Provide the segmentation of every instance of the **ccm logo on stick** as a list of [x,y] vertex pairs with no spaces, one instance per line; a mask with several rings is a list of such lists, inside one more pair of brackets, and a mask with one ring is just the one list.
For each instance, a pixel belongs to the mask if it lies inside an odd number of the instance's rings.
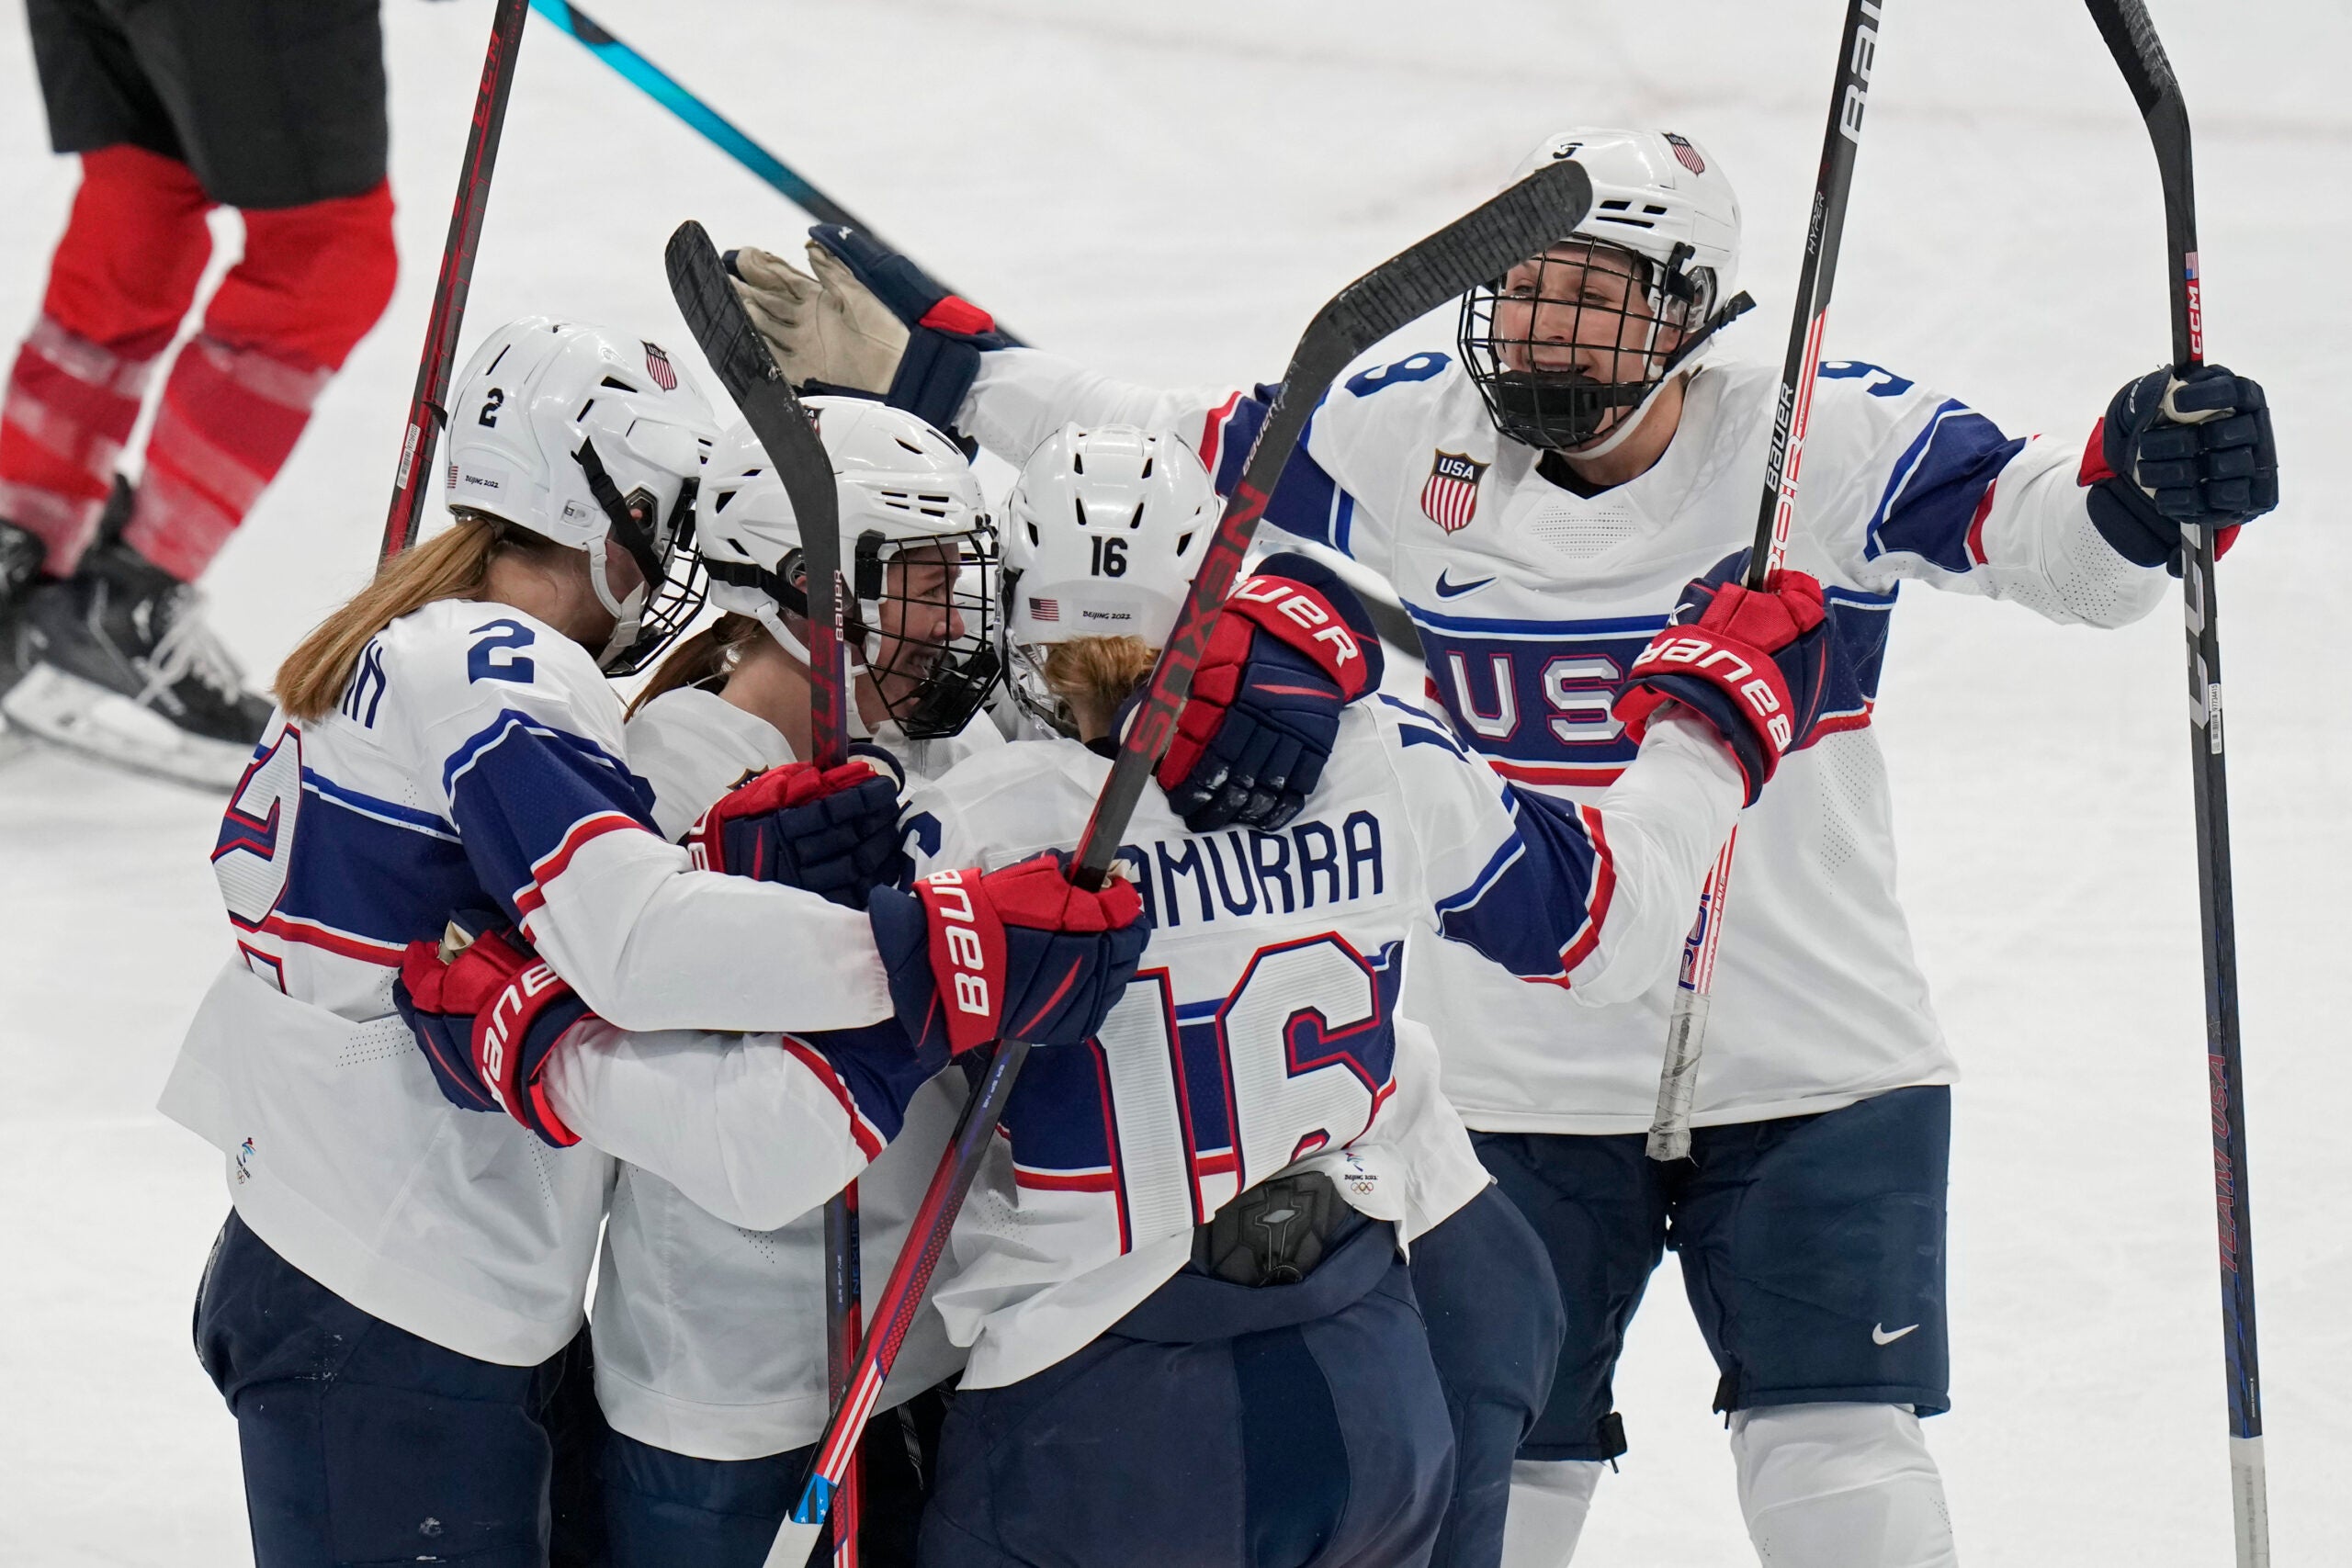
[[940,923],[942,944],[956,972],[953,976],[952,995],[956,1010],[984,1018],[992,1016],[985,953],[966,876],[976,874],[967,868],[934,873],[922,880],[935,891],[930,908]]

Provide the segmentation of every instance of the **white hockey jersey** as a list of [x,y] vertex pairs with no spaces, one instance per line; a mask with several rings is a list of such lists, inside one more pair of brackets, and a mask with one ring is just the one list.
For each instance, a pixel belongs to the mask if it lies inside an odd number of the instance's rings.
[[[1904,580],[2017,602],[2056,621],[2120,626],[2153,607],[2166,580],[2122,560],[2091,525],[2077,477],[2078,448],[2010,437],[1965,406],[1874,366],[1839,361],[1819,367],[1788,562],[1821,579],[1842,635],[1861,655],[1827,699],[1826,722],[1744,816],[1694,1119],[1702,1125],[1822,1111],[1899,1086],[1947,1082],[1955,1075],[1895,895],[1894,838],[1883,761],[1870,727],[1887,624]],[[1588,499],[1539,473],[1537,451],[1498,437],[1473,384],[1448,353],[1430,351],[1361,370],[1330,390],[1272,497],[1267,520],[1351,556],[1390,580],[1420,631],[1431,687],[1460,737],[1521,788],[1583,801],[1617,777],[1633,750],[1609,707],[1629,664],[1671,609],[1684,583],[1751,541],[1778,377],[1763,366],[1710,363],[1690,377],[1680,427],[1660,461],[1638,478]],[[1446,1091],[1473,1128],[1603,1134],[1641,1131],[1650,1121],[1674,984],[1670,972],[1639,997],[1595,1013],[1544,988],[1500,985],[1473,953],[1437,942],[1415,964],[1407,1009],[1439,1026]],[[958,423],[1016,463],[1067,419],[1175,429],[1229,487],[1265,414],[1264,389],[1162,393],[1113,382],[1033,350],[989,353]]]
[[689,870],[686,852],[650,829],[650,797],[623,760],[621,707],[587,652],[534,618],[497,603],[445,600],[396,621],[368,645],[336,711],[306,725],[276,716],[229,805],[212,857],[237,949],[200,1006],[163,1095],[161,1109],[223,1150],[232,1201],[254,1233],[298,1268],[365,1311],[448,1348],[489,1361],[531,1365],[560,1350],[576,1330],[613,1165],[592,1149],[550,1150],[507,1117],[458,1111],[442,1096],[390,998],[404,944],[439,936],[453,910],[491,909],[519,921],[539,952],[605,1019],[645,1029],[851,1028],[891,1017],[887,984],[865,917],[794,890]]
[[[729,1043],[614,1032],[574,1039],[558,1056],[548,1082],[554,1106],[584,1140],[620,1156],[594,1303],[598,1402],[615,1429],[659,1448],[711,1460],[749,1460],[812,1443],[828,1416],[824,1237],[820,1205],[853,1177],[859,1186],[862,1271],[869,1304],[892,1266],[965,1098],[962,1075],[945,1072],[915,1092],[899,1124],[894,1107],[865,1106],[863,1128],[888,1137],[887,1147],[804,1131],[807,1122],[771,1115],[766,1137],[751,1144],[719,1134],[697,1160],[690,1139],[649,1134],[654,1106],[621,1069],[643,1056],[677,1057],[716,1075],[757,1063],[774,1072],[786,1057],[773,1035]],[[742,775],[795,760],[775,728],[706,690],[666,692],[637,711],[626,727],[630,758],[655,788],[654,818],[663,836],[675,838]],[[924,1308],[909,1334],[878,1405],[886,1410],[950,1375],[963,1363],[935,1313]],[[1001,738],[984,717],[964,736],[906,746],[888,726],[876,739],[910,760],[940,766]],[[718,1083],[678,1100],[688,1115],[744,1122],[741,1086]],[[801,1195],[790,1208],[747,1220],[735,1195],[746,1183],[772,1190],[791,1182]],[[677,1091],[673,1061],[658,1093]]]
[[[1155,926],[1141,970],[1093,1043],[1033,1053],[1007,1105],[1000,1158],[985,1164],[956,1228],[933,1299],[953,1339],[972,1348],[967,1386],[1000,1386],[1049,1367],[1099,1335],[1187,1263],[1194,1228],[1246,1188],[1303,1161],[1326,1169],[1351,1202],[1412,1238],[1468,1201],[1488,1179],[1436,1080],[1428,1037],[1397,1026],[1407,939],[1419,927],[1494,970],[1498,983],[1578,1002],[1638,997],[1672,964],[1706,864],[1738,807],[1737,773],[1713,732],[1690,718],[1665,718],[1597,808],[1524,798],[1464,750],[1430,711],[1383,696],[1349,709],[1315,801],[1282,830],[1189,833],[1157,788],[1147,788],[1121,850]],[[997,866],[1078,841],[1111,762],[1072,740],[1017,744],[978,758],[910,795],[908,822],[922,864]]]

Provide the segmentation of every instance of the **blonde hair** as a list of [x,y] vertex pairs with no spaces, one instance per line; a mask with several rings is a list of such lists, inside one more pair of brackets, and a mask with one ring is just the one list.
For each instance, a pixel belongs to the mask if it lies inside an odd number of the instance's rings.
[[337,704],[367,644],[392,622],[436,601],[475,597],[481,590],[491,563],[511,543],[508,524],[479,513],[466,513],[447,531],[381,563],[370,583],[328,616],[290,652],[277,671],[275,694],[290,718],[306,722],[319,719]]
[[1158,659],[1158,650],[1134,636],[1099,636],[1079,637],[1049,646],[1042,669],[1046,688],[1080,720],[1090,717],[1106,728],[1117,708],[1149,675]]
[[728,613],[682,642],[665,657],[628,707],[630,716],[656,697],[682,687],[698,686],[731,670],[740,649],[768,633],[761,622],[748,615]]

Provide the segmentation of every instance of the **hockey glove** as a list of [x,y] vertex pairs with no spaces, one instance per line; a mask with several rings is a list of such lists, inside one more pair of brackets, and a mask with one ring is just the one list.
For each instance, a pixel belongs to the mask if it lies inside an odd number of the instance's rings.
[[1748,553],[1742,550],[1686,587],[1669,624],[1638,655],[1611,712],[1637,742],[1658,708],[1674,702],[1709,723],[1722,738],[1744,775],[1747,805],[1754,805],[1782,755],[1805,741],[1817,719],[1833,649],[1821,586],[1812,576],[1794,570],[1773,571],[1760,592],[1739,586]]
[[1156,773],[1174,809],[1195,834],[1236,824],[1271,831],[1291,821],[1313,793],[1334,744],[1344,707],[1379,686],[1385,659],[1381,642],[1359,598],[1330,569],[1301,555],[1272,555],[1232,592],[1194,676],[1174,737]]
[[2167,565],[2175,577],[2181,572],[2183,523],[2214,530],[2215,556],[2226,552],[2241,525],[2278,505],[2277,453],[2266,396],[2258,382],[2209,364],[2178,378],[2169,369],[2152,372],[2121,388],[2094,431],[2078,474],[2092,521],[2107,542],[2127,559],[2142,566]]
[[810,229],[812,262],[820,250],[829,255],[822,266],[846,268],[846,276],[832,272],[828,287],[842,290],[857,289],[881,303],[910,333],[883,397],[891,406],[910,412],[939,429],[954,433],[956,416],[978,371],[982,352],[1011,346],[988,312],[947,290],[904,256],[889,251],[862,232],[837,225],[820,225]]
[[901,848],[898,785],[863,761],[854,760],[826,771],[806,763],[787,763],[750,778],[709,807],[689,829],[684,840],[696,867],[797,886],[850,908],[862,909],[873,886],[902,881],[910,867]]
[[1045,1044],[1075,1044],[1091,1038],[1136,971],[1149,931],[1135,886],[1118,876],[1092,893],[1069,883],[1068,855],[1049,852],[985,874],[976,868],[945,871],[917,878],[910,892],[877,887],[867,909],[899,1020],[920,1051],[944,1044],[956,1055],[1006,1036]]
[[812,242],[807,248],[811,272],[804,273],[782,257],[751,246],[728,254],[736,293],[788,381],[797,386],[818,385],[879,397],[888,390],[910,340],[907,327],[831,253]]
[[394,1003],[409,1024],[446,1098],[467,1111],[504,1111],[550,1145],[563,1148],[579,1141],[546,1100],[541,1079],[549,1055],[571,1028],[592,1014],[570,986],[539,960],[514,928],[468,911],[452,919],[443,941],[410,942],[394,985]]

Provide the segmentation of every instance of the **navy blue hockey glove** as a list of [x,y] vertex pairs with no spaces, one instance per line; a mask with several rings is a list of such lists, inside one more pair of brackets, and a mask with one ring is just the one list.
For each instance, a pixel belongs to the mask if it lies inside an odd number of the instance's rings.
[[2267,398],[2258,382],[2209,364],[2177,378],[2170,369],[2154,371],[2122,387],[2094,433],[2078,475],[2092,520],[2109,544],[2127,559],[2143,567],[2167,565],[2174,576],[2181,572],[2183,523],[2213,529],[2216,558],[2226,551],[2243,523],[2274,509],[2278,502],[2277,453]]
[[1800,570],[1774,570],[1761,591],[1739,586],[1748,557],[1743,549],[1685,587],[1670,622],[1638,655],[1611,712],[1638,743],[1657,709],[1672,702],[1711,724],[1729,749],[1746,781],[1745,804],[1753,806],[1781,757],[1808,739],[1819,715],[1834,649],[1820,582]]
[[864,908],[872,887],[901,882],[911,868],[903,852],[899,822],[900,804],[895,777],[881,775],[864,759],[855,759],[826,771],[806,763],[788,763],[751,777],[708,807],[684,836],[685,845],[697,867],[801,887],[848,908]]
[[1360,599],[1334,571],[1303,556],[1278,553],[1234,588],[1193,680],[1175,735],[1155,773],[1173,808],[1195,834],[1238,824],[1270,831],[1290,822],[1313,793],[1333,747],[1343,709],[1379,686],[1384,665],[1383,646]]
[[548,1056],[571,1027],[593,1015],[570,985],[539,960],[521,934],[496,918],[469,911],[454,916],[442,941],[408,943],[393,992],[394,1003],[412,1030],[445,1097],[464,1110],[485,1111],[503,1110],[550,1145],[563,1148],[579,1141],[547,1101],[541,1080]]
[[944,1045],[955,1055],[1007,1036],[1043,1044],[1076,1044],[1092,1037],[1134,976],[1149,933],[1137,890],[1123,877],[1114,877],[1097,892],[1083,891],[1068,881],[1068,855],[1049,852],[985,874],[973,867],[917,877],[910,892],[876,888],[867,909],[899,1021],[921,1051]]

